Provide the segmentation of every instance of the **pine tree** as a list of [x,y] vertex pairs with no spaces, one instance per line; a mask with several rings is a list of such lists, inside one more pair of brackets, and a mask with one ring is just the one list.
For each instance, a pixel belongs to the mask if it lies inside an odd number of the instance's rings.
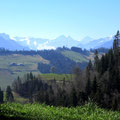
[[30,72],[30,76],[29,76],[31,80],[33,80],[33,76],[32,72]]
[[94,66],[95,70],[99,71],[99,61],[98,52],[99,51],[95,50],[95,54],[94,61]]
[[97,79],[95,75],[92,85],[92,91],[94,95],[97,91],[97,86],[98,88],[97,83]]
[[73,86],[71,93],[71,99],[72,105],[76,107],[78,104],[77,92],[76,91],[74,87]]
[[115,61],[117,67],[119,62],[120,48],[120,34],[118,30],[116,36],[115,34],[115,39],[113,44],[113,48],[115,60]]
[[10,86],[7,86],[6,93],[6,98],[7,102],[13,102],[14,100],[14,99],[11,88]]
[[92,61],[90,59],[87,67],[87,69],[92,70],[93,68]]
[[91,82],[89,77],[86,84],[86,86],[85,91],[88,97],[90,96],[91,92]]
[[0,87],[0,103],[3,103],[3,92]]

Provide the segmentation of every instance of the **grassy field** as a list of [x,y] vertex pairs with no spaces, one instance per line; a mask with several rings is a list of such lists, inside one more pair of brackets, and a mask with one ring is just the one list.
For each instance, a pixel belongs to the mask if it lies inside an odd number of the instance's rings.
[[[11,71],[14,70],[31,70],[31,69],[35,70],[36,68],[35,64],[39,62],[48,63],[50,62],[46,60],[41,57],[42,56],[36,55],[32,56],[28,55],[24,56],[25,55],[16,54],[12,54],[14,55],[10,55],[0,56],[0,68],[4,68],[5,70],[5,68],[11,70]],[[25,65],[23,66],[16,66],[18,67],[14,66],[11,66],[12,63],[21,64]]]
[[88,59],[83,56],[79,53],[73,51],[65,50],[61,52],[63,55],[76,62],[80,62],[80,63],[84,62],[88,62]]
[[[26,56],[19,54],[13,54],[11,55],[6,55],[0,56],[0,85],[3,89],[6,88],[7,85],[11,85],[14,79],[16,79],[18,76],[22,77],[27,73],[31,72],[31,70],[34,75],[40,74],[40,71],[38,69],[38,63],[41,62],[45,64],[49,64],[51,62],[47,60],[42,58],[41,56],[37,55],[29,56],[31,55],[24,55]],[[76,52],[70,51],[66,51],[68,50],[64,51],[61,53],[72,60],[76,61],[77,62],[84,62],[88,61],[87,59],[80,54]],[[53,74],[44,74],[46,75],[41,74],[41,76],[43,79],[48,80],[56,78],[58,80],[63,80],[65,77],[65,80],[71,80],[70,75],[66,75],[64,74],[60,75],[56,74],[57,75]]]
[[42,104],[25,104],[11,103],[0,104],[0,120],[3,120],[1,119],[6,118],[10,120],[16,120],[14,119],[21,120],[120,120],[120,111],[112,112],[114,111],[109,111],[99,108],[95,105],[91,103],[87,104],[83,106],[79,106],[75,108],[73,107],[69,108],[65,107],[57,107],[49,106]]
[[51,73],[47,74],[40,74],[41,78],[44,80],[51,80],[55,78],[57,80],[71,80],[71,74],[58,74]]
[[[37,55],[32,56],[28,55],[24,56],[25,55],[16,54],[12,54],[14,55],[8,55],[0,56],[0,87],[1,85],[3,89],[4,88],[8,85],[11,85],[12,81],[17,78],[18,75],[22,77],[25,75],[23,74],[25,74],[32,71],[34,74],[38,74],[40,73],[38,69],[37,69],[39,61],[40,62],[48,64],[49,62],[49,61],[42,58],[41,56]],[[17,65],[12,65],[14,63]],[[18,65],[21,64],[22,64],[22,66]]]

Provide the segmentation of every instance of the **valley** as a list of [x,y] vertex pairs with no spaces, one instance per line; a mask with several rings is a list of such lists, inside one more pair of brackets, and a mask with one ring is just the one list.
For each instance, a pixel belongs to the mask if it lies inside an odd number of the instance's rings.
[[[53,51],[49,50],[38,53],[34,52],[31,56],[31,54],[29,51],[28,54],[16,52],[15,53],[13,52],[1,51],[0,54],[0,76],[1,74],[0,80],[0,84],[4,89],[7,85],[11,85],[14,80],[17,79],[18,76],[23,77],[24,77],[25,74],[31,72],[35,75],[41,74],[40,75],[44,78],[42,79],[47,78],[46,80],[48,80],[53,79],[53,75],[49,74],[50,73],[52,72],[51,69],[52,66],[55,66],[57,70],[55,71],[57,80],[63,80],[64,76],[67,79],[64,74],[64,72],[61,72],[63,68],[62,67],[62,66],[64,67],[66,74],[72,72],[72,68],[71,71],[67,71],[69,70],[66,65],[68,64],[74,65],[72,66],[74,67],[77,63],[83,70],[84,68],[84,63],[87,64],[89,60],[89,56],[91,60],[91,58],[94,57],[93,53],[90,53],[90,55],[83,55],[80,53],[70,50],[64,50],[62,47],[61,50],[57,50]],[[41,63],[44,68],[38,68],[38,64]],[[48,54],[52,56],[54,56],[50,58],[48,56]],[[63,63],[59,62],[62,61],[63,61]],[[47,69],[49,66],[49,70]],[[45,71],[46,70],[48,71]],[[45,73],[47,74],[44,74]]]

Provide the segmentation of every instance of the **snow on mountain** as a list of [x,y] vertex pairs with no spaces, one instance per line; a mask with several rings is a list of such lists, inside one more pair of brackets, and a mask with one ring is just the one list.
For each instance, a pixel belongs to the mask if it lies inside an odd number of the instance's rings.
[[107,48],[111,48],[113,43],[113,39],[114,41],[113,37],[105,37],[107,38],[102,38],[94,40],[91,41],[83,45],[83,48],[90,49],[91,48],[95,49],[96,48],[101,48],[102,47]]
[[69,36],[67,37],[63,35],[62,35],[53,40],[39,38],[25,37],[14,37],[14,40],[18,42],[20,44],[24,46],[27,46],[31,49],[36,49],[34,50],[40,49],[38,50],[45,49],[56,49],[57,47],[61,47],[65,46],[71,48],[69,47],[76,46],[81,43],[78,42],[80,41],[75,40],[71,37]]
[[86,37],[81,40],[80,39],[80,43],[84,45],[89,43],[94,40],[94,39],[88,36]]
[[20,44],[24,46],[27,46],[31,49],[36,50],[40,48],[40,44],[42,46],[44,44],[49,40],[47,39],[38,38],[28,37],[14,37],[15,42],[16,41]]
[[[52,40],[40,38],[28,37],[14,37],[11,39],[8,34],[1,33],[0,36],[0,47],[4,47],[10,49],[10,50],[14,49],[15,51],[15,49],[19,50],[23,49],[27,47],[34,50],[51,49],[56,49],[58,47],[62,47],[64,46],[70,48],[74,46],[75,47],[79,47],[85,49],[83,48],[87,49],[94,48],[92,49],[103,47],[107,48],[111,48],[112,46],[114,37],[112,36],[104,38],[96,39],[94,41],[94,39],[90,37],[86,37],[84,38],[80,41],[74,40],[72,37],[63,35],[60,36],[55,39]],[[3,44],[4,42],[4,46]]]
[[15,41],[10,38],[9,35],[8,35],[4,33],[0,33],[0,48],[4,48],[10,50],[24,50],[22,49],[27,50],[29,49],[26,47],[24,47],[19,44]]
[[73,46],[77,46],[79,43],[79,41],[75,40],[71,37],[69,36],[67,37],[63,35],[60,36],[53,40],[50,40],[49,43],[50,46],[53,46],[57,48],[58,47],[63,47],[64,46],[70,48]]

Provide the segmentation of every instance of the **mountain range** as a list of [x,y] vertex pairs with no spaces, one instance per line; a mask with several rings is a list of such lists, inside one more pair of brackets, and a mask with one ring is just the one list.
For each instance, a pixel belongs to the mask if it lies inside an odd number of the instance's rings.
[[30,50],[29,49],[27,46],[25,47],[22,46],[18,43],[10,38],[9,35],[8,35],[4,33],[0,33],[0,48],[4,48],[10,50],[24,50],[22,49],[26,50]]
[[65,46],[66,47],[71,48],[72,46],[88,49],[92,48],[93,49],[104,47],[105,48],[111,48],[113,43],[113,37],[109,37],[97,39],[94,39],[90,37],[86,37],[79,41],[74,39],[70,36],[68,36],[62,35],[53,40],[40,38],[28,37],[12,37],[12,38],[8,35],[4,33],[0,33],[0,47],[3,48],[11,50],[31,50],[29,49],[35,50],[52,49],[56,49],[56,48]]

